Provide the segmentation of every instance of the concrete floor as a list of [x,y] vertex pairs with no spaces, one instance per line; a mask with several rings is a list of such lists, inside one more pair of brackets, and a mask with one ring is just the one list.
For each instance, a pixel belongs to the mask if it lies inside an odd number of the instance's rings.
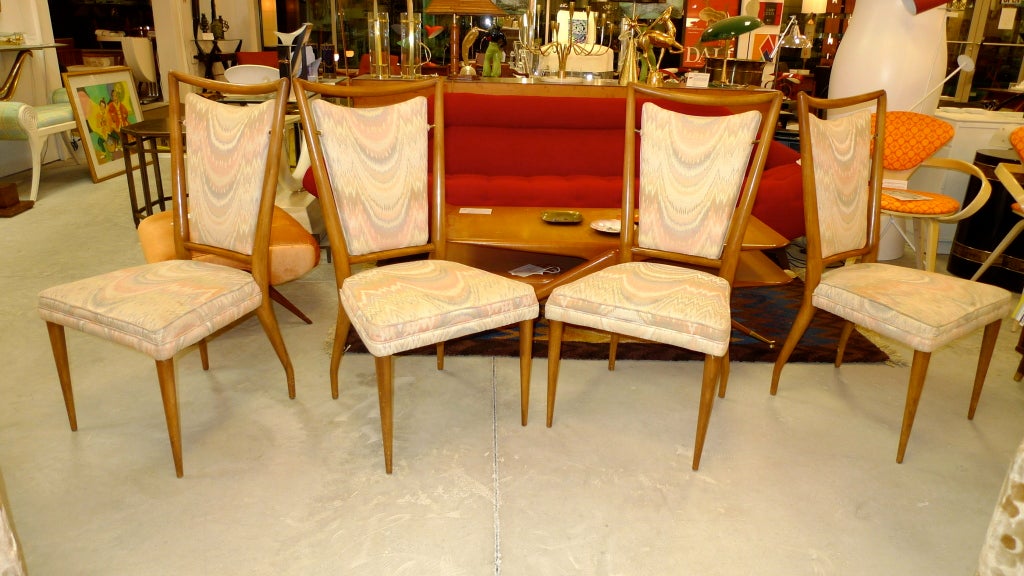
[[555,426],[543,425],[546,361],[535,360],[530,425],[519,426],[518,362],[511,358],[449,357],[440,373],[429,356],[396,361],[395,470],[384,474],[372,358],[349,354],[341,367],[341,397],[330,399],[328,340],[337,304],[329,263],[281,289],[316,322],[307,326],[280,309],[278,315],[297,374],[297,399],[288,400],[283,371],[254,318],[210,344],[212,370],[203,373],[193,350],[177,361],[186,477],[174,476],[153,363],[143,355],[83,334],[68,332],[80,430],[69,430],[43,322],[35,311],[36,293],[44,287],[143,261],[129,212],[123,176],[93,185],[85,165],[47,165],[37,206],[0,224],[0,320],[0,464],[30,573],[34,576],[200,574],[223,575],[605,575],[722,574],[796,575],[971,574],[1006,470],[1024,431],[1024,388],[1011,378],[1018,361],[1014,322],[1005,322],[975,421],[966,418],[979,334],[935,354],[905,463],[894,463],[908,375],[907,350],[894,345],[895,363],[867,365],[793,364],[785,369],[778,397],[768,395],[771,364],[733,363],[728,397],[716,403],[700,471],[690,471],[701,364],[623,361],[610,373],[601,361],[563,361]]

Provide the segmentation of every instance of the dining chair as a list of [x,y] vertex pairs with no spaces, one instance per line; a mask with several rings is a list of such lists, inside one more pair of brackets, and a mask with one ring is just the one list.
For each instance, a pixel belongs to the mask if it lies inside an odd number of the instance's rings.
[[[308,150],[332,252],[339,302],[330,369],[332,397],[338,398],[338,373],[350,327],[354,327],[367,350],[375,359],[386,473],[392,473],[394,354],[433,344],[437,346],[437,369],[443,369],[444,341],[518,323],[520,342],[521,421],[526,426],[532,351],[533,323],[540,309],[532,286],[446,259],[446,234],[444,183],[444,128],[443,81],[431,80],[393,83],[372,87],[316,84],[298,80],[295,89]],[[352,106],[332,103],[333,99],[346,99]]]
[[[781,93],[776,91],[720,96],[676,89],[661,89],[630,84],[626,94],[625,143],[619,258],[614,265],[552,290],[543,310],[549,324],[547,426],[552,426],[564,323],[613,333],[608,367],[613,367],[618,334],[682,347],[705,354],[692,468],[698,469],[718,382],[720,396],[724,396],[728,373],[728,351],[731,335],[730,296],[741,247],[781,104]],[[634,232],[637,196],[639,219]]]
[[[799,94],[798,106],[807,242],[807,263],[803,295],[797,316],[775,362],[770,392],[776,396],[782,369],[819,308],[845,320],[834,365],[841,366],[844,349],[855,324],[906,345],[914,350],[896,462],[903,461],[932,353],[949,342],[984,328],[975,380],[967,418],[974,416],[1002,320],[1011,309],[1011,294],[1004,289],[930,271],[877,262],[881,219],[882,139],[887,130],[886,96],[883,90],[837,99],[820,99]],[[830,115],[828,120],[817,117],[820,110]],[[877,111],[873,116],[869,107],[874,106]]]
[[30,151],[32,176],[29,200],[34,203],[37,199],[40,184],[43,156],[50,136],[59,135],[69,155],[77,164],[81,163],[76,155],[69,134],[77,127],[66,89],[58,89],[51,94],[51,103],[34,106],[26,103],[14,101],[0,101],[0,140],[19,140],[28,142]]
[[[1018,179],[1024,172],[1024,167],[1019,163],[999,163],[994,170],[995,175],[1013,199],[1010,208],[1012,213],[1020,218],[988,256],[974,274],[970,280],[977,280],[994,264],[1001,262],[1003,253],[1015,240],[1024,229],[1024,189]],[[1010,133],[1009,142],[1020,158],[1024,160],[1024,126],[1015,129]]]
[[[882,194],[881,205],[882,213],[890,217],[888,225],[894,226],[906,242],[915,249],[917,267],[934,272],[941,224],[958,222],[975,214],[987,201],[991,193],[991,185],[981,170],[972,164],[956,158],[939,158],[934,155],[954,137],[954,127],[947,122],[932,116],[910,111],[888,111],[884,141]],[[942,193],[908,188],[908,180],[920,169],[950,171],[976,178],[982,183],[977,194],[970,203],[962,207],[957,199]],[[913,239],[909,238],[903,226],[896,222],[896,218],[913,223]]]
[[[182,477],[181,437],[174,360],[179,351],[196,344],[199,348],[203,369],[209,369],[206,340],[254,311],[285,370],[289,398],[295,398],[294,373],[269,297],[269,237],[288,91],[287,79],[260,85],[240,87],[171,71],[168,77],[171,168],[176,259],[136,266],[48,288],[39,294],[38,311],[46,322],[71,429],[78,430],[71,384],[65,326],[137,349],[155,359],[176,474]],[[245,108],[208,100],[192,90],[224,92],[228,87],[241,94],[274,96],[272,100]],[[204,253],[235,262],[229,266],[192,257]],[[186,163],[182,132],[188,132],[188,157]]]

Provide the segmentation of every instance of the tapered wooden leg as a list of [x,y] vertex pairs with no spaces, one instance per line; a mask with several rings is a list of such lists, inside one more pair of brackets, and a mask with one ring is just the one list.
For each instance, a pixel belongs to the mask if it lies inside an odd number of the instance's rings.
[[614,371],[617,353],[617,347],[619,342],[620,336],[614,333],[610,335],[609,347],[608,368],[609,371]]
[[834,362],[834,367],[839,367],[841,366],[847,344],[850,337],[855,327],[853,323],[849,321],[844,321]]
[[926,237],[923,242],[922,248],[926,251],[924,255],[924,270],[934,272],[936,264],[940,227],[938,222],[933,218],[928,218],[924,224]]
[[70,376],[69,360],[67,350],[65,333],[62,325],[51,322],[46,322],[49,337],[63,397],[71,430],[77,430],[77,418]]
[[445,342],[438,342],[436,345],[436,359],[437,370],[444,370]]
[[985,326],[983,337],[969,409],[968,414],[968,419],[973,419],[982,391],[1001,325],[1002,320],[998,320]]
[[336,322],[335,334],[332,348],[332,352],[330,368],[331,392],[333,399],[338,399],[339,393],[338,372],[343,357],[351,323],[340,304]]
[[201,366],[204,371],[208,371],[210,366],[209,361],[208,344],[206,339],[198,341],[198,347],[200,354]]
[[777,393],[778,385],[782,369],[812,320],[815,312],[809,293],[806,292],[800,308],[785,342],[774,364],[770,393],[772,396]]
[[927,239],[925,229],[925,223],[922,218],[910,218],[913,230],[913,236],[915,240],[915,254],[916,268],[926,270],[927,263],[926,260],[926,250],[925,246]]
[[271,301],[265,298],[263,303],[256,310],[257,315],[265,332],[286,372],[288,396],[293,399],[295,398],[295,384],[293,367],[282,337],[273,309]]
[[718,385],[718,395],[721,399],[725,397],[730,369],[729,350],[727,349],[723,358]]
[[270,285],[269,292],[271,299],[279,304],[294,315],[307,324],[312,324],[312,320],[307,316],[294,304],[274,287]]
[[692,469],[698,470],[714,401],[715,391],[723,358],[707,355],[705,357],[699,406]]
[[528,422],[528,418],[530,391],[530,387],[532,368],[532,356],[534,320],[527,320],[519,323],[519,344],[520,366],[521,394],[521,425],[526,426]]
[[386,473],[392,474],[393,436],[393,355],[383,357],[375,357],[375,362],[377,377],[382,436]]
[[[1014,241],[1024,229],[1024,218],[1017,223],[990,254],[970,279],[974,281],[978,280],[983,273],[999,258],[1003,255],[1003,253]],[[1020,378],[1015,377],[1018,382]]]
[[156,367],[165,415],[175,469],[177,477],[181,478],[183,474],[181,435],[177,394],[176,389],[174,367],[174,359],[156,360]]
[[930,359],[931,353],[918,351],[915,350],[913,359],[901,432],[897,456],[897,463],[902,463],[914,421]]
[[549,320],[548,353],[548,376],[547,399],[546,426],[550,428],[552,426],[556,392],[559,373],[560,356],[560,352],[563,330],[563,322],[557,321]]

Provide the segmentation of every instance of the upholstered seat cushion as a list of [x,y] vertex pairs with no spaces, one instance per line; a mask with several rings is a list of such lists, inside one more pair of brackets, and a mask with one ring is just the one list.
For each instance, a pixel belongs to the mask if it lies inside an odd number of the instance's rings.
[[992,322],[1008,316],[1012,305],[1011,295],[1007,290],[946,275],[898,266],[876,263],[850,265],[826,272],[813,295],[813,305],[923,352],[931,352],[945,344]]
[[[286,283],[301,277],[318,265],[321,251],[317,240],[293,217],[280,207],[275,206],[272,218],[270,238],[269,266],[270,270],[269,283],[274,286]],[[150,263],[174,259],[175,255],[173,228],[173,214],[170,210],[151,215],[140,222],[137,232],[145,259]],[[202,255],[199,260],[235,267],[239,266],[237,262],[211,255]]]
[[928,197],[928,200],[902,200],[888,194],[883,190],[881,201],[882,210],[906,214],[942,216],[956,213],[960,208],[960,203],[955,199],[944,194],[914,190],[908,191],[914,194]]
[[132,347],[158,360],[169,359],[178,351],[195,343],[257,308],[262,300],[262,293],[251,275],[243,271],[201,261],[172,260],[129,268],[48,288],[39,294],[38,311],[44,320],[72,328]]
[[535,318],[539,309],[533,288],[527,284],[454,262],[439,260],[421,260],[372,268],[346,278],[339,291],[341,303],[368,351],[375,356],[380,357]]
[[2,102],[0,106],[0,139],[7,140],[25,140],[29,137],[25,129],[26,126],[37,129],[75,121],[71,106],[66,103],[61,103],[33,106],[18,102]]
[[731,337],[730,290],[728,282],[718,276],[678,266],[645,262],[630,262],[610,267],[553,290],[545,305],[545,318],[673,345],[721,357],[726,351]]

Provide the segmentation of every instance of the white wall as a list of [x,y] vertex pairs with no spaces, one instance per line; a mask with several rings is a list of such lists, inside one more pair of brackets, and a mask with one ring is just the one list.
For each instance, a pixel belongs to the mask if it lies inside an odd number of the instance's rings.
[[[18,0],[5,2],[0,13],[0,31],[24,32],[26,44],[43,44],[54,42],[47,0]],[[45,104],[51,91],[62,87],[56,56],[56,49],[33,51],[33,56],[26,61],[13,100],[33,104]],[[27,142],[0,141],[0,174],[7,175],[31,168],[31,162]],[[17,51],[3,51],[0,55],[0,69],[5,76],[13,65]],[[55,151],[59,146],[49,146],[48,157],[56,158]]]

